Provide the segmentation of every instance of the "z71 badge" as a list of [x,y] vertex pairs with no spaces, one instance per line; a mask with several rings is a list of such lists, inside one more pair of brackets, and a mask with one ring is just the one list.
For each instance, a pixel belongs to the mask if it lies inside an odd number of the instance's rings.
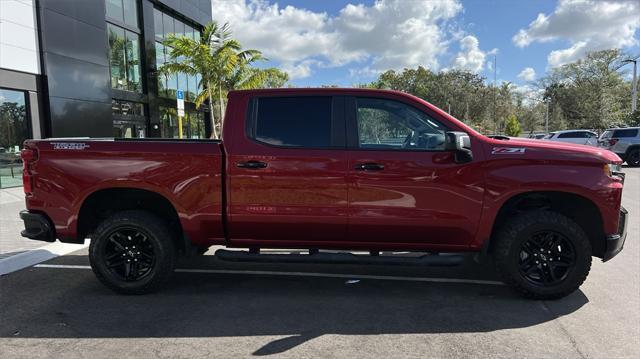
[[501,147],[494,147],[491,153],[494,154],[512,154],[517,155],[524,154],[525,152],[525,148],[502,147]]
[[90,147],[88,144],[80,142],[52,142],[53,148],[55,150],[83,150]]

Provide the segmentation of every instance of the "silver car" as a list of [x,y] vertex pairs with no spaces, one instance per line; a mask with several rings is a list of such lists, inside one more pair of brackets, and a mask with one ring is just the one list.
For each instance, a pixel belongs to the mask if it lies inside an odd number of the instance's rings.
[[602,147],[614,152],[631,167],[636,167],[640,166],[640,127],[630,127],[628,128],[620,128],[610,129],[604,132],[600,137],[598,141],[598,146]]
[[598,138],[596,133],[586,130],[565,130],[561,131],[555,131],[550,133],[542,139],[553,141],[564,142],[585,145],[597,146],[597,142]]

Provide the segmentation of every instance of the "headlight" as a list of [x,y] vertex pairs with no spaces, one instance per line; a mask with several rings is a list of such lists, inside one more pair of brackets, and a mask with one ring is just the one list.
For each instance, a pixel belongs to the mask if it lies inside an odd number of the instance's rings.
[[619,176],[623,173],[621,172],[622,166],[619,164],[605,164],[604,167],[604,171],[607,176],[611,177],[615,176]]

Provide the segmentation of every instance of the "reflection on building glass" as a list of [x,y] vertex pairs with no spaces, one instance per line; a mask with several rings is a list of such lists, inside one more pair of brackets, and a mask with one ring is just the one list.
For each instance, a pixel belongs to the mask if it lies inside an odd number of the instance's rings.
[[[206,138],[205,122],[203,112],[189,111],[188,110],[182,120],[183,139],[202,139]],[[179,123],[176,109],[168,107],[160,107],[161,119],[161,137],[179,139]]]
[[27,106],[24,92],[4,89],[0,89],[0,188],[22,185],[21,174],[21,165],[20,152],[24,140],[30,138],[29,121],[27,113]]
[[139,36],[133,32],[123,29],[112,24],[108,24],[109,56],[112,88],[137,92],[142,92],[140,69],[140,53]]
[[138,27],[138,23],[137,0],[106,0],[106,16],[112,20],[128,25],[132,27]]
[[113,136],[119,138],[142,138],[146,136],[147,119],[145,116],[145,107],[143,103],[134,102],[116,99],[112,99],[112,113],[114,120],[114,131]]
[[[156,65],[158,69],[168,60],[171,47],[165,47],[162,42],[168,38],[169,34],[173,34],[177,36],[184,36],[200,41],[200,33],[192,27],[177,19],[163,12],[158,9],[154,9],[154,28],[156,43]],[[165,76],[161,75],[158,76],[159,96],[174,99],[177,91],[175,90],[180,89],[184,91],[187,101],[194,102],[197,95],[201,92],[198,75],[190,75],[179,73]]]
[[112,99],[112,111],[113,115],[132,116],[144,116],[144,105],[141,103],[126,101],[122,100]]

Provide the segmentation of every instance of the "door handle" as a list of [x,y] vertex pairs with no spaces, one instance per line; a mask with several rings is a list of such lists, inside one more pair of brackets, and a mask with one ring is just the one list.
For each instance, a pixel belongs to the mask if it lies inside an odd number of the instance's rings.
[[383,164],[375,163],[360,163],[355,166],[355,170],[368,171],[379,171],[384,169],[384,165]]
[[239,162],[235,165],[239,168],[254,169],[262,169],[267,167],[267,163],[253,160],[251,161],[243,162]]

